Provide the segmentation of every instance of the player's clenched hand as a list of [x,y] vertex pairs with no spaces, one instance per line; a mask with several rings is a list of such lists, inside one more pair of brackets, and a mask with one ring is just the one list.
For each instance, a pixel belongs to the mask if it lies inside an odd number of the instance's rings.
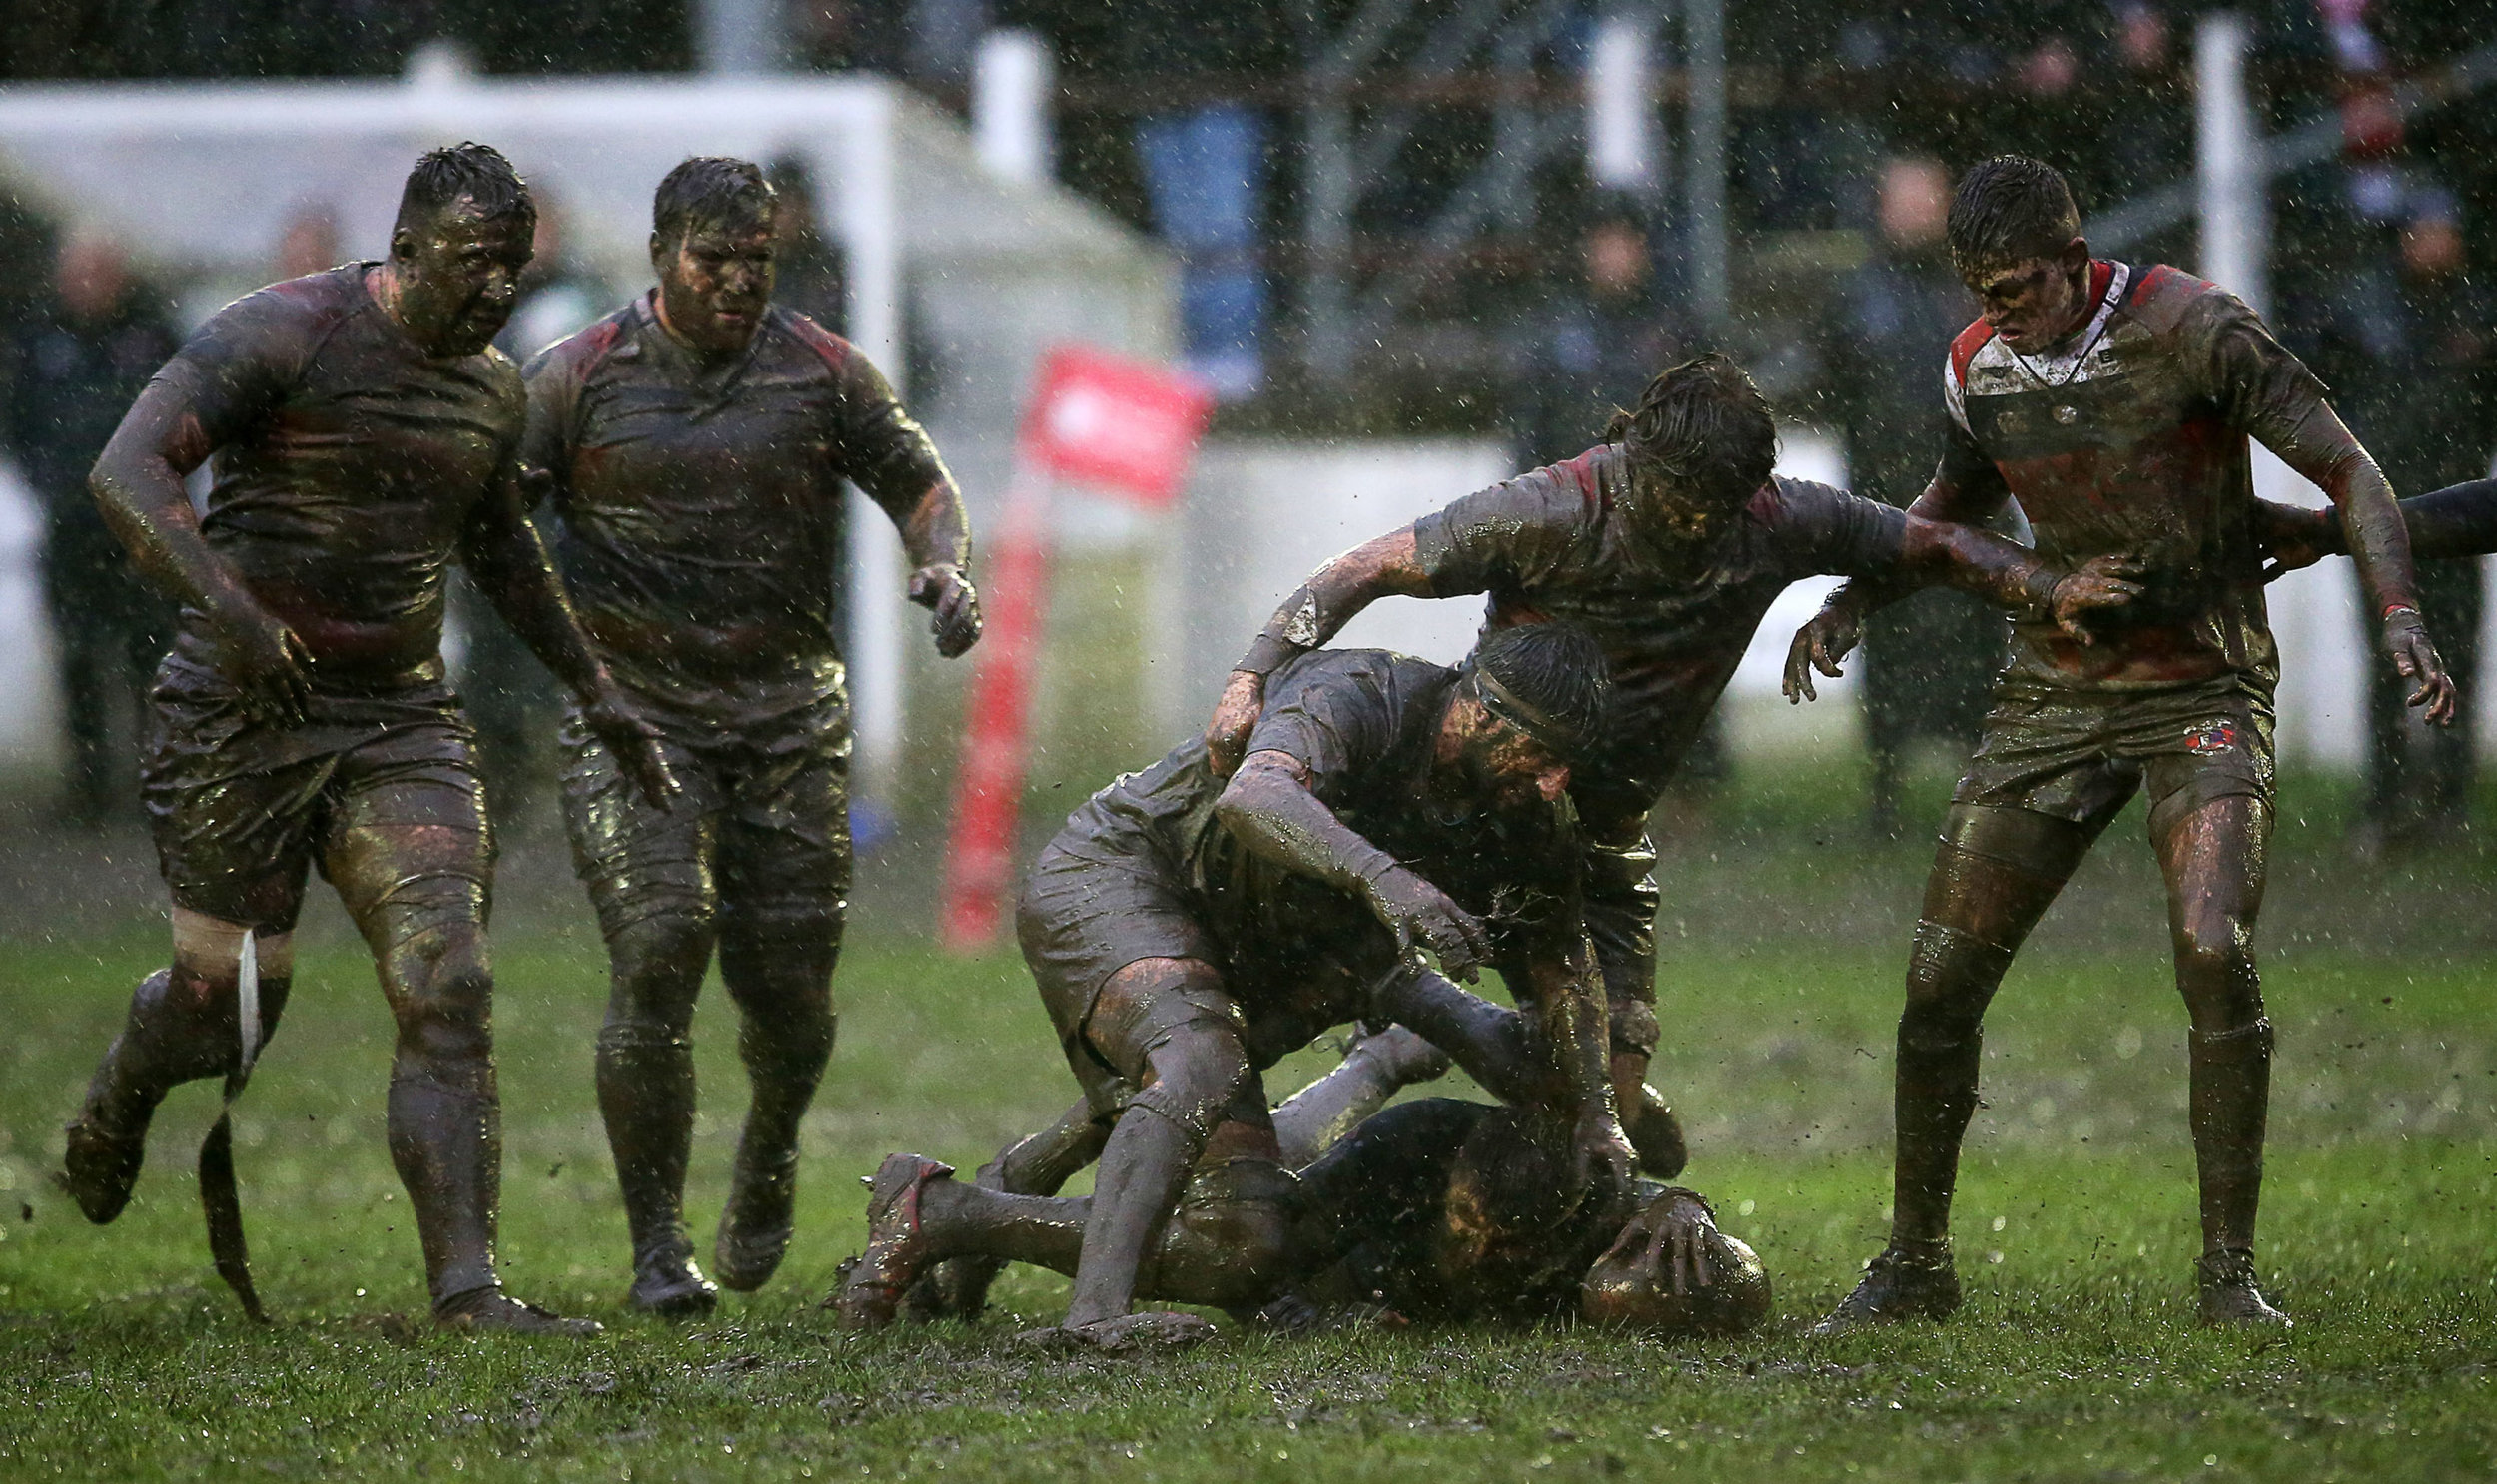
[[216,668],[238,689],[243,710],[260,721],[281,726],[301,726],[306,720],[311,698],[310,669],[314,661],[307,647],[290,626],[249,599],[240,599],[217,612],[211,623],[217,650]]
[[2421,707],[2423,720],[2435,725],[2451,725],[2459,702],[2456,683],[2444,665],[2416,609],[2397,606],[2385,614],[2382,627],[2383,644],[2400,677],[2417,685],[2407,696],[2407,705]]
[[594,693],[584,701],[581,714],[583,724],[615,760],[646,801],[662,810],[670,809],[681,789],[664,757],[657,730],[611,682],[602,677]]
[[1818,698],[1811,675],[1815,669],[1834,679],[1844,675],[1838,664],[1861,641],[1862,619],[1852,606],[1834,603],[1826,606],[1795,633],[1786,662],[1782,690],[1791,705]]
[[1238,768],[1262,707],[1263,676],[1248,671],[1233,671],[1205,734],[1211,771],[1218,778],[1228,777]]
[[2067,636],[2087,647],[2096,641],[2087,624],[2093,615],[2129,604],[2145,590],[2139,580],[2146,568],[2140,558],[2128,555],[2096,556],[2057,581],[2048,603],[2050,616]]
[[1478,968],[1490,955],[1489,939],[1483,924],[1423,877],[1399,866],[1391,866],[1366,881],[1371,906],[1378,919],[1394,933],[1399,951],[1417,947],[1430,951],[1450,978],[1469,983],[1477,978]]
[[920,568],[910,576],[907,592],[910,601],[932,610],[931,627],[940,655],[949,659],[963,654],[982,636],[983,622],[977,590],[967,576],[953,563],[939,563]]

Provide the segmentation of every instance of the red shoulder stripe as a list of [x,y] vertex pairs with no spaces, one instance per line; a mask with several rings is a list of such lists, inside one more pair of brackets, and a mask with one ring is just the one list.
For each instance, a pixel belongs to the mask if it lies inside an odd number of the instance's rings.
[[1549,465],[1550,471],[1556,480],[1563,480],[1575,486],[1584,502],[1600,511],[1609,510],[1611,501],[1601,466],[1609,456],[1618,456],[1612,444],[1600,444],[1572,458]]
[[807,316],[794,311],[782,310],[779,314],[792,338],[823,361],[828,370],[838,374],[855,352],[851,343],[829,331]]
[[1949,353],[1949,368],[1956,384],[1965,387],[1968,368],[1975,355],[1993,337],[1993,329],[1981,318],[1965,328],[1952,342]]

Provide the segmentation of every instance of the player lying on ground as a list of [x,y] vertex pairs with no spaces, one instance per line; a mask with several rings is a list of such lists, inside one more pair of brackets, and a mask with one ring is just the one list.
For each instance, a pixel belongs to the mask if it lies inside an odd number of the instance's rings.
[[[1403,996],[1418,1018],[1465,1052],[1459,1059],[1529,1097],[1503,1107],[1435,1098],[1378,1111],[1406,1077],[1396,1068],[1431,1061],[1431,1045],[1400,1025],[1357,1042],[1343,1064],[1272,1113],[1269,1124],[1219,1133],[1139,1272],[1141,1296],[1210,1305],[1290,1329],[1322,1324],[1333,1313],[1379,1305],[1399,1316],[1445,1322],[1526,1322],[1566,1315],[1673,1332],[1731,1333],[1755,1327],[1769,1310],[1768,1280],[1748,1247],[1716,1230],[1709,1205],[1696,1193],[1644,1180],[1620,1190],[1573,1170],[1567,1087],[1535,1078],[1531,1024],[1415,968]],[[1092,1201],[1013,1194],[952,1181],[949,1167],[914,1154],[892,1154],[870,1182],[868,1250],[850,1266],[834,1302],[851,1327],[880,1328],[894,1317],[895,1297],[938,1260],[975,1255],[1075,1271]],[[1132,1315],[1158,1341],[1198,1339],[1208,1327],[1179,1314]],[[1100,1327],[1118,1335],[1130,1320]],[[1413,1005],[1415,992],[1440,1003]]]
[[664,810],[643,801],[604,742],[576,714],[564,727],[566,823],[610,953],[613,997],[597,1043],[597,1091],[631,1229],[634,1307],[681,1317],[710,1311],[717,1292],[694,1265],[681,1202],[694,1118],[693,1008],[713,952],[742,1022],[738,1047],[753,1090],[714,1250],[718,1280],[740,1291],[761,1286],[777,1267],[791,1234],[801,1120],[834,1048],[833,982],[851,871],[847,786],[850,732],[835,601],[845,557],[847,478],[893,518],[911,558],[910,597],[931,607],[938,652],[958,656],[978,638],[981,624],[960,494],[929,439],[863,355],[808,319],[770,304],[778,200],[760,170],[746,161],[700,157],[680,164],[657,188],[651,247],[658,289],[532,360],[525,461],[551,484],[554,551],[595,649],[660,733],[661,747],[685,793]]
[[1494,966],[1533,1015],[1544,1050],[1568,1087],[1573,1159],[1619,1182],[1632,1159],[1607,1084],[1602,993],[1578,910],[1579,841],[1565,798],[1570,761],[1602,711],[1605,689],[1601,652],[1574,626],[1548,625],[1493,636],[1458,670],[1374,650],[1313,653],[1282,671],[1247,761],[1227,785],[1213,777],[1200,739],[1103,790],[1075,813],[1030,869],[1019,907],[1020,942],[1100,1135],[1101,1162],[1066,1327],[1074,1331],[1126,1314],[1150,1244],[1217,1130],[1254,1147],[1211,1146],[1217,1160],[1242,1151],[1272,1159],[1260,1071],[1329,1028],[1375,1014],[1368,992],[1409,949],[1426,948],[1455,976]]
[[[445,681],[439,651],[445,566],[456,559],[577,699],[583,724],[617,755],[643,797],[662,802],[674,787],[648,730],[586,645],[516,490],[524,395],[516,367],[488,345],[509,314],[535,221],[526,188],[491,148],[467,144],[427,154],[409,176],[387,262],[349,265],[249,295],[210,320],[142,392],[95,468],[95,493],[142,571],[183,604],[182,628],[153,693],[157,739],[143,783],[173,904],[174,963],[142,983],[69,1130],[64,1183],[92,1221],[112,1221],[131,1194],[153,1109],[180,1082],[225,1075],[231,1099],[276,1027],[291,985],[291,941],[310,866],[319,865],[365,936],[399,1029],[389,1100],[389,1148],[412,1201],[436,1321],[487,1328],[594,1332],[504,1295],[494,1265],[500,1143],[484,929],[492,855],[467,723]],[[195,516],[183,479],[214,454],[216,475],[204,516]],[[252,1305],[232,1212],[219,1263]],[[218,1195],[204,1154],[203,1193]]]
[[[2249,435],[2330,494],[2393,663],[2432,723],[2450,720],[2455,693],[2412,602],[2411,550],[2385,477],[2329,407],[2318,382],[2234,295],[2162,265],[2143,269],[2090,257],[2067,183],[2048,165],[2001,156],[1965,176],[1948,217],[1949,248],[1984,315],[1953,342],[1946,367],[1947,442],[1939,470],[1911,513],[1940,521],[1984,522],[2016,496],[2051,560],[2132,559],[2137,598],[2073,630],[2031,620],[2016,625],[2014,655],[1945,824],[1910,959],[1897,1047],[1895,1203],[1891,1241],[1823,1329],[1953,1312],[1961,1299],[1948,1234],[1960,1145],[1978,1100],[1981,1019],[2015,953],[2102,829],[2146,786],[2151,839],[2165,879],[2177,984],[2190,1016],[2190,1120],[2201,1190],[2200,1311],[2207,1323],[2286,1323],[2257,1288],[2253,1254],[2273,1039],[2252,954],[2273,802],[2272,701],[2278,661],[2265,617]],[[1868,611],[1901,594],[1903,584],[1852,582],[1795,639],[1789,696],[1809,694],[1809,664],[1833,675]]]
[[[1501,1036],[1480,1031],[1464,1013],[1449,1021],[1450,1007],[1488,1007],[1437,974],[1410,960],[1370,994],[1373,1014],[1432,1027],[1433,1033],[1478,1050],[1466,1065],[1477,1081],[1508,1102],[1535,1099],[1537,1071],[1523,1044],[1503,1052]],[[1100,1154],[1107,1130],[1095,1119],[1090,1103],[1080,1099],[1050,1127],[1010,1144],[976,1173],[975,1182],[985,1188],[1029,1195],[1053,1195]],[[1363,1035],[1346,1054],[1346,1077],[1356,1067],[1375,1094],[1363,1116],[1403,1088],[1442,1077],[1452,1063],[1448,1055],[1417,1035]],[[1006,1263],[1002,1258],[955,1256],[933,1265],[911,1288],[905,1300],[914,1318],[976,1318],[985,1307],[988,1286]],[[1655,1089],[1642,1084],[1620,1113],[1641,1170],[1665,1180],[1679,1175],[1688,1161],[1680,1121]],[[1296,1168],[1314,1156],[1314,1149],[1347,1133],[1356,1116],[1325,1125],[1323,1138],[1313,1138],[1305,1116],[1299,1126],[1302,1152],[1295,1153],[1295,1132],[1277,1123],[1286,1165]]]
[[1605,649],[1616,699],[1603,729],[1572,770],[1571,795],[1590,843],[1586,915],[1607,986],[1616,1089],[1628,1108],[1656,1045],[1653,857],[1644,822],[1722,692],[1768,607],[1792,581],[1822,574],[1906,573],[1954,584],[2043,618],[2069,623],[2129,593],[2104,571],[2071,572],[1994,535],[1927,520],[1805,480],[1771,477],[1777,438],[1768,403],[1739,366],[1712,354],[1662,371],[1592,451],[1478,492],[1329,561],[1285,601],[1235,670],[1207,733],[1218,773],[1242,755],[1271,671],[1328,638],[1378,597],[1489,594],[1486,633],[1553,617],[1581,623]]

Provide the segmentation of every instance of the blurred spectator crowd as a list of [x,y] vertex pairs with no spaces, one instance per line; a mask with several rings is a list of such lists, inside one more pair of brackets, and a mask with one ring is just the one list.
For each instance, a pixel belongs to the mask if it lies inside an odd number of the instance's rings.
[[[1840,432],[1856,489],[1899,504],[1918,494],[1934,458],[1941,353],[1973,312],[1940,247],[1955,174],[1993,152],[2031,152],[2064,168],[2093,218],[2193,174],[2192,41],[2208,5],[2101,0],[1871,7],[1830,0],[1725,0],[1727,299],[1703,304],[1693,272],[1692,12],[1711,0],[575,0],[521,9],[462,0],[248,4],[164,0],[148,27],[113,26],[105,4],[31,7],[0,22],[0,79],[394,73],[421,41],[449,36],[493,72],[675,71],[699,65],[704,5],[765,4],[790,70],[876,69],[967,108],[982,38],[999,26],[1037,31],[1056,59],[1056,168],[1063,182],[1167,243],[1182,263],[1185,350],[1239,431],[1497,431],[1524,464],[1576,453],[1655,370],[1706,346],[1734,350],[1790,415]],[[2494,44],[2497,3],[2247,0],[2255,95],[2269,130],[2332,119],[2339,150],[2273,180],[2269,318],[2333,388],[2338,406],[2405,494],[2489,473],[2496,148],[2484,103],[2403,111],[2404,83]],[[83,471],[126,402],[183,329],[121,245],[47,225],[0,199],[0,439],[44,505],[46,592],[58,636],[79,816],[126,806],[131,697],[160,644],[166,615],[134,585],[83,494]],[[1888,613],[1870,641],[1865,699],[1875,824],[1895,828],[1904,774],[1922,748],[1965,748],[2002,642],[1997,621],[1946,593]],[[2389,686],[2375,700],[2366,829],[2383,844],[2433,842],[2464,825],[2473,780],[2471,727],[2431,735],[2407,722]],[[1659,127],[1651,179],[1598,185],[1585,168],[1583,79],[1597,26],[1624,12],[1650,28]],[[521,354],[601,314],[639,286],[597,283],[564,254],[560,210],[548,210],[530,294],[506,338]],[[541,683],[490,623],[476,623],[465,665],[481,728],[524,780]],[[2430,568],[2427,615],[2461,674],[2474,675],[2483,598],[2476,564]],[[1347,247],[1313,241],[1314,142],[1330,120],[1351,130]],[[270,253],[273,279],[359,254],[311,206]],[[783,297],[838,323],[839,259],[809,229]],[[1335,302],[1360,318],[1350,362],[1328,369],[1308,356],[1313,308]],[[2121,256],[2194,264],[2189,216],[2127,243]],[[1317,293],[1321,265],[1349,286],[1343,302]]]

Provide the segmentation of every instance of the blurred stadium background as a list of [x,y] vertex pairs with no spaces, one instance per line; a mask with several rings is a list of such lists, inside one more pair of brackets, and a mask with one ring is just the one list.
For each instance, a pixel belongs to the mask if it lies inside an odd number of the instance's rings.
[[[0,331],[12,415],[0,452],[0,792],[30,828],[66,815],[136,848],[128,772],[131,617],[89,536],[74,473],[164,342],[257,283],[380,250],[403,161],[429,144],[474,135],[510,151],[552,204],[534,288],[506,340],[522,355],[641,288],[648,184],[685,151],[762,157],[802,201],[783,297],[848,332],[897,374],[985,514],[1006,485],[1017,409],[1041,350],[1071,340],[1188,365],[1222,399],[1213,434],[1178,512],[1162,516],[1065,490],[1028,826],[1045,830],[1076,791],[1153,756],[1198,722],[1228,659],[1273,600],[1321,556],[1497,476],[1580,448],[1655,368],[1710,345],[1739,354],[1787,416],[1786,466],[1904,503],[1930,468],[1935,367],[1969,309],[1934,248],[1950,178],[1980,154],[2027,149],[2071,173],[2102,252],[2196,267],[2253,297],[2337,388],[2342,409],[2408,493],[2488,470],[2490,123],[2477,89],[2497,74],[2486,5],[2284,0],[2228,8],[2138,0],[1866,8],[1817,0],[1345,0],[1182,6],[1154,0],[576,0],[563,4],[48,0],[0,20]],[[1776,657],[1819,591],[1799,588],[1765,627],[1724,711],[1717,750],[1665,822],[1687,833],[1745,813],[1741,791],[1804,763],[1836,818],[1916,835],[1966,736],[1996,641],[1983,617],[1936,594],[1892,622],[1838,696],[1798,711],[1774,700]],[[2497,742],[2482,713],[2456,747],[2374,719],[2352,587],[2337,565],[2276,588],[2288,764],[2356,790],[2359,845],[2444,844],[2469,823],[2475,759]],[[896,601],[890,537],[861,522],[852,629],[866,833],[913,879],[941,834],[963,668],[935,664]],[[503,808],[525,827],[546,827],[545,682],[494,630],[463,623],[453,650],[497,752]],[[1471,633],[1471,605],[1389,604],[1348,636],[1451,657]],[[2466,674],[2485,675],[2480,572],[2454,569],[2433,584],[2436,632]],[[2266,493],[2314,499],[2275,464]]]

